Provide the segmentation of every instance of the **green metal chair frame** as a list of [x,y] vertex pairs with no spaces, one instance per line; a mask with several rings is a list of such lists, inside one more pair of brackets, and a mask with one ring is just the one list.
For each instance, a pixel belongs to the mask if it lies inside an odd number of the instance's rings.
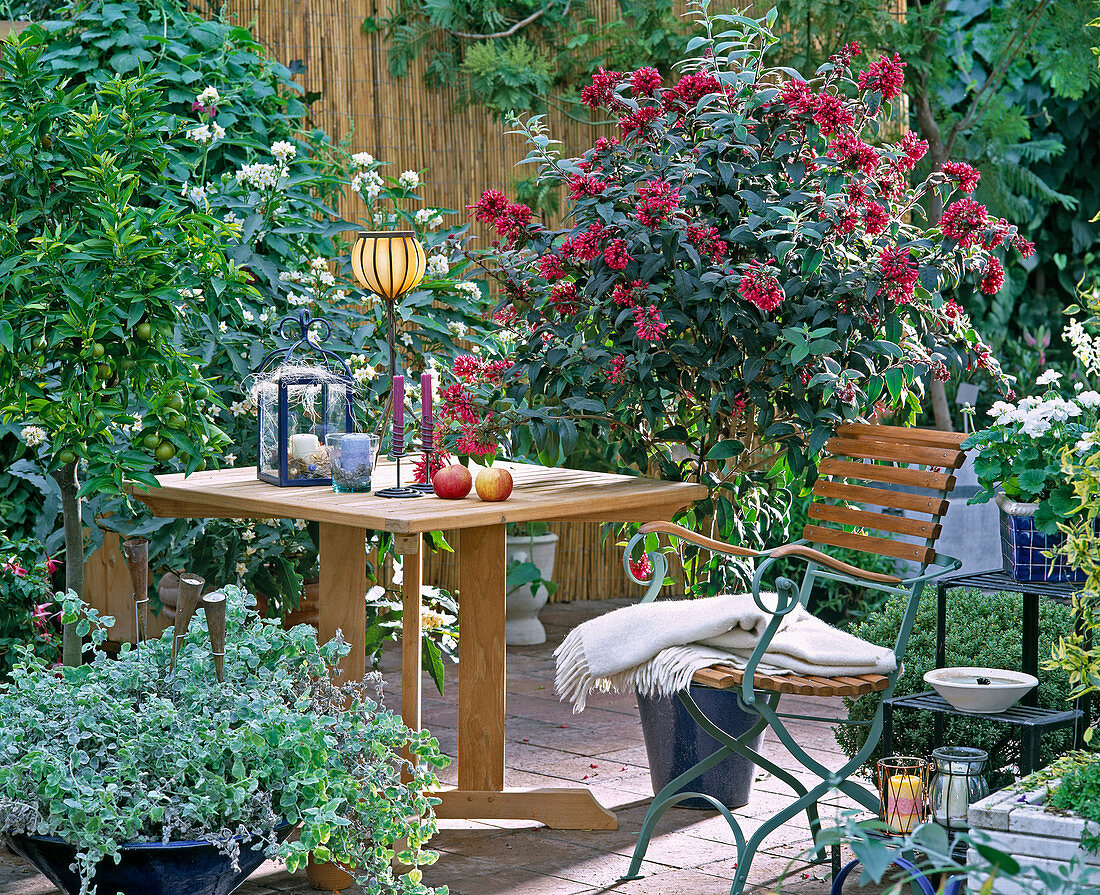
[[[636,879],[658,820],[669,808],[689,798],[704,799],[723,815],[732,830],[738,857],[730,894],[742,895],[755,853],[766,836],[804,810],[816,843],[821,830],[817,800],[836,789],[872,812],[879,812],[879,794],[849,777],[868,761],[882,734],[884,701],[893,694],[924,586],[962,567],[959,560],[936,553],[933,546],[940,533],[940,519],[956,479],[948,472],[958,468],[965,457],[959,448],[964,435],[868,424],[845,424],[824,448],[834,456],[821,462],[814,500],[802,540],[759,553],[704,537],[672,523],[656,522],[643,525],[625,548],[623,563],[629,578],[648,587],[643,603],[655,600],[669,568],[664,552],[649,551],[653,579],[643,582],[632,574],[628,563],[637,545],[652,533],[666,533],[723,555],[757,559],[751,591],[758,608],[773,615],[740,676],[737,698],[742,709],[759,717],[750,728],[735,739],[707,719],[686,689],[676,693],[688,712],[722,747],[667,784],[652,800],[624,880]],[[756,670],[785,615],[798,604],[806,605],[815,582],[822,578],[854,584],[904,598],[907,605],[894,647],[897,669],[887,676],[865,676],[882,697],[871,721],[854,722],[846,718],[778,712],[784,677],[759,674]],[[795,793],[793,801],[746,837],[731,810],[707,794],[677,791],[725,758],[738,754],[786,783]],[[785,723],[789,720],[868,726],[866,744],[839,769],[832,772],[801,748]],[[920,562],[918,574],[905,578],[867,571],[829,556],[811,544],[838,546]],[[809,787],[781,766],[747,745],[768,726],[797,761],[821,781]],[[761,601],[761,585],[770,567],[783,557],[795,557],[808,565],[800,586],[782,575],[776,579],[777,604],[773,611]],[[931,521],[923,522],[889,513],[873,513],[823,501],[860,499],[875,506],[927,512]],[[847,484],[849,479],[898,485],[935,485],[936,498]],[[925,537],[923,543],[912,544],[853,531],[851,526]],[[844,695],[844,687],[824,688],[817,695]],[[697,673],[695,682],[708,686],[716,678]],[[835,530],[815,523],[828,521],[847,527]],[[720,686],[728,688],[738,675],[726,675]],[[824,862],[823,845],[816,853],[815,863]],[[934,468],[928,470],[908,469],[900,463]],[[852,679],[815,679],[851,683]]]

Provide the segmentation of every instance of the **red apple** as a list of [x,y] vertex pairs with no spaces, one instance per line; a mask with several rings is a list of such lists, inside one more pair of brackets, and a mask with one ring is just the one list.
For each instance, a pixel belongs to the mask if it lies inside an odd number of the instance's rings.
[[479,497],[484,501],[503,501],[511,495],[513,488],[513,482],[511,474],[505,469],[499,466],[485,467],[478,472],[475,482],[475,489]]
[[472,484],[472,477],[469,471],[463,466],[459,464],[449,464],[438,470],[432,477],[432,483],[435,495],[444,499],[462,499],[470,492]]

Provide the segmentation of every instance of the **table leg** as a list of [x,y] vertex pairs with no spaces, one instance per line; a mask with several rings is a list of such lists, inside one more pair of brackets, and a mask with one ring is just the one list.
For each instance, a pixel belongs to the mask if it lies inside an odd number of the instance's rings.
[[[1022,625],[1021,668],[1023,672],[1034,676],[1038,676],[1038,609],[1039,595],[1033,592],[1024,592],[1022,596]],[[1021,701],[1023,705],[1032,706],[1037,706],[1037,687],[1025,695]]]
[[401,716],[406,726],[415,731],[422,729],[421,709],[422,703],[422,643],[421,626],[422,552],[421,535],[395,535],[395,552],[402,558],[402,679]]
[[367,585],[365,530],[337,524],[320,522],[319,527],[319,600],[318,639],[323,643],[332,639],[339,629],[351,649],[340,664],[344,681],[361,681],[366,673],[365,637],[366,631],[365,597]]
[[536,820],[559,829],[617,829],[616,816],[599,805],[588,788],[560,788],[532,790],[504,790],[505,746],[505,618],[506,562],[505,525],[501,524],[459,531],[459,720],[458,789],[439,792],[442,802],[436,809],[437,817],[450,819],[499,818]]

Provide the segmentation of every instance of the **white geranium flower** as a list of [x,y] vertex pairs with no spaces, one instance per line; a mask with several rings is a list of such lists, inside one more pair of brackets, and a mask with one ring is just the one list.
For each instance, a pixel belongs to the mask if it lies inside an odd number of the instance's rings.
[[291,143],[287,141],[279,141],[272,144],[270,148],[271,154],[280,165],[286,165],[296,157],[296,147]]
[[1062,374],[1054,370],[1047,370],[1036,378],[1036,385],[1045,385],[1057,383],[1062,378]]
[[47,435],[46,431],[42,427],[34,425],[28,425],[21,430],[21,437],[28,447],[34,448],[39,446],[45,442]]
[[421,183],[418,173],[412,170],[407,170],[401,174],[398,180],[399,185],[404,189],[409,190],[416,189]]
[[1093,433],[1085,433],[1075,446],[1075,452],[1079,455],[1086,453],[1095,446],[1094,435]]
[[367,168],[374,164],[375,160],[373,156],[366,152],[359,152],[352,155],[352,161],[357,165],[363,168]]
[[196,96],[196,102],[204,106],[216,105],[221,99],[219,92],[214,86],[207,86]]
[[1082,391],[1076,396],[1076,400],[1082,407],[1092,409],[1100,406],[1100,393],[1093,390]]

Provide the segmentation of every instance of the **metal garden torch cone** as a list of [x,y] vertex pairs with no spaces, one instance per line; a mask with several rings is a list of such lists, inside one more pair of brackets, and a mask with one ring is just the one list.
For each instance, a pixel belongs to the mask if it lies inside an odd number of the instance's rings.
[[148,556],[148,540],[144,538],[132,538],[123,542],[122,550],[129,567],[133,588],[135,607],[135,640],[138,647],[146,640],[148,605],[148,571],[149,567]]
[[224,666],[226,631],[226,600],[223,594],[217,592],[207,595],[201,600],[206,617],[217,681],[220,683],[224,682]]
[[182,573],[179,578],[179,583],[170,668],[170,674],[173,674],[181,641],[186,635],[191,621],[197,609],[200,594],[205,582],[204,578],[190,573]]

